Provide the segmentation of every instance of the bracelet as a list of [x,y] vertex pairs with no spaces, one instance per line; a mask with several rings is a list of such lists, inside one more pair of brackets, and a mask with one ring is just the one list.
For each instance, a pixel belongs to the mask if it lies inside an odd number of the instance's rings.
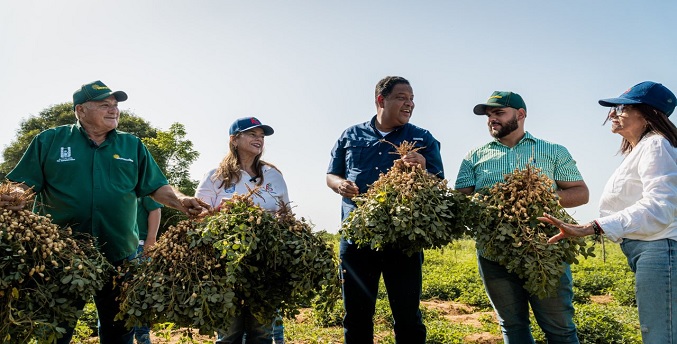
[[594,220],[590,223],[592,226],[594,231],[594,235],[597,237],[604,233],[604,232],[599,224],[596,220]]

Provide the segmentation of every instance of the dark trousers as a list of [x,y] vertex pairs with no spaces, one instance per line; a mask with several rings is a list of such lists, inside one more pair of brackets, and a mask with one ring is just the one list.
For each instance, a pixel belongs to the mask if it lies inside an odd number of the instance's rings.
[[[99,342],[102,344],[133,344],[133,336],[134,332],[132,328],[126,328],[123,321],[115,321],[113,320],[119,311],[120,302],[116,299],[120,294],[119,283],[113,286],[113,278],[111,277],[99,292],[94,295],[94,301],[96,306],[99,322]],[[74,332],[74,328],[62,325],[60,325],[66,328],[66,332],[63,337],[57,340],[57,344],[65,344],[70,343]],[[125,261],[124,260],[113,263],[115,267],[120,266]],[[83,309],[86,302],[82,301],[78,306],[78,309]]]
[[345,312],[343,323],[345,344],[354,344],[373,343],[373,321],[380,277],[382,273],[394,321],[395,342],[403,344],[425,344],[426,330],[419,307],[421,294],[423,253],[414,254],[410,257],[398,250],[375,251],[368,248],[359,249],[342,238],[340,243],[341,275],[343,282],[343,297]]

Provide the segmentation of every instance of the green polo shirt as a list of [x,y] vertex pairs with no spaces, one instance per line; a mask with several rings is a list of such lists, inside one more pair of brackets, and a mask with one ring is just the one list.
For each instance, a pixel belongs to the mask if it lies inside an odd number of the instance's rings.
[[145,240],[148,234],[148,216],[150,212],[156,209],[163,207],[163,205],[155,201],[149,196],[138,198],[137,216],[138,236],[140,240]]
[[560,145],[556,144],[533,137],[530,133],[526,132],[523,138],[513,147],[508,147],[495,140],[469,152],[462,162],[455,184],[456,189],[474,186],[476,190],[494,185],[496,183],[504,181],[504,175],[513,172],[516,168],[523,169],[529,164],[538,168],[553,181],[566,181],[566,182],[583,180],[575,162],[566,148]]
[[76,232],[88,233],[97,238],[97,245],[110,262],[118,261],[134,254],[138,244],[136,228],[137,198],[150,194],[168,182],[141,140],[133,135],[115,130],[109,132],[105,141],[99,146],[90,140],[80,123],[45,130],[34,138],[18,164],[6,177],[10,180],[32,186],[37,195],[33,211],[42,215],[50,214],[54,223],[63,226],[70,226]]

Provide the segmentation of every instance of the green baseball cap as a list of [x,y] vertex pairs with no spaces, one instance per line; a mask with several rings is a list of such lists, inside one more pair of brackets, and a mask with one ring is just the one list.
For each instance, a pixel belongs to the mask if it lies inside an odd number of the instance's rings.
[[519,94],[513,92],[501,91],[494,91],[487,101],[487,102],[483,104],[479,104],[474,107],[473,112],[477,115],[486,115],[486,107],[509,107],[513,108],[518,109],[522,108],[526,110],[526,105],[522,98]]
[[83,85],[73,93],[73,107],[80,104],[90,101],[96,101],[105,99],[112,95],[119,103],[128,99],[128,97],[126,93],[122,91],[113,91],[101,81],[97,80]]

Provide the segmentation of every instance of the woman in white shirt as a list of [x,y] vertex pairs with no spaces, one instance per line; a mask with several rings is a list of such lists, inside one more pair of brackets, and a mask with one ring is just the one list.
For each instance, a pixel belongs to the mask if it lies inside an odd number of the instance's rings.
[[617,98],[599,100],[601,106],[611,107],[606,121],[611,121],[611,131],[623,136],[620,152],[626,157],[608,181],[600,200],[600,217],[585,225],[567,224],[547,214],[540,220],[556,225],[561,232],[548,241],[555,242],[566,237],[604,234],[609,239],[620,244],[631,268],[635,274],[636,294],[643,343],[677,343],[677,310],[673,296],[677,296],[677,128],[668,118],[674,110],[677,100],[670,90],[658,83],[647,81],[634,86]]
[[[247,194],[251,188],[259,187],[259,196],[254,196],[253,201],[264,209],[273,212],[278,210],[281,203],[290,203],[286,184],[279,170],[273,165],[260,159],[263,152],[265,136],[274,134],[272,127],[263,124],[253,116],[237,119],[231,126],[229,132],[229,151],[223,159],[218,167],[207,172],[202,179],[197,188],[195,197],[201,199],[215,208],[219,206],[222,200],[231,198],[235,194]],[[242,343],[244,338],[247,343],[256,343],[267,344],[273,342],[273,321],[263,324],[259,322],[248,311],[243,310],[239,316],[235,319],[226,333],[219,333],[216,343]],[[277,325],[274,330],[276,344],[283,343],[281,319],[277,319]]]

